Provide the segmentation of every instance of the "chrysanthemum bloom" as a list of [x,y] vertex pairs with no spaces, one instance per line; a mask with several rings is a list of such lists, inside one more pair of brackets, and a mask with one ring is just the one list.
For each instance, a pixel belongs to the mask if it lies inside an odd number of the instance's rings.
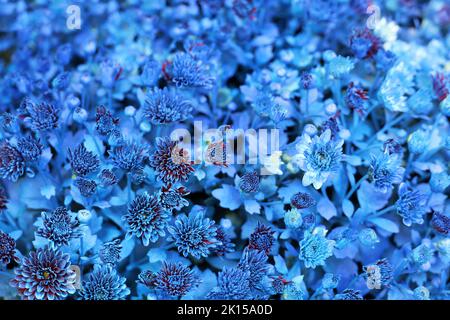
[[17,148],[22,155],[26,161],[36,161],[40,156],[42,152],[43,148],[42,144],[41,144],[39,139],[36,139],[31,136],[26,136],[28,137],[20,137],[17,143]]
[[335,244],[335,240],[328,240],[326,237],[327,230],[322,227],[318,227],[313,230],[313,232],[305,231],[303,239],[299,243],[300,247],[300,251],[299,256],[300,260],[304,261],[305,267],[310,268],[314,268],[321,265],[325,265],[325,260],[331,256],[332,256]]
[[438,212],[434,212],[433,217],[431,221],[431,226],[438,232],[442,234],[447,235],[450,233],[450,217],[447,216],[442,213]]
[[189,214],[189,217],[184,214],[178,215],[174,226],[169,226],[168,229],[171,235],[168,239],[169,241],[173,241],[179,252],[183,254],[186,258],[190,254],[197,259],[208,256],[215,247],[221,243],[216,238],[217,228],[209,218],[204,218],[204,212],[199,210]]
[[265,252],[266,256],[270,253],[272,246],[275,240],[274,235],[275,232],[270,228],[258,222],[257,226],[253,232],[250,236],[249,241],[249,248]]
[[113,116],[110,111],[106,109],[107,108],[102,105],[101,105],[97,107],[96,114],[96,130],[102,135],[109,135],[114,132],[113,131],[117,130],[118,122],[119,124],[119,119],[114,117]]
[[190,192],[183,187],[180,187],[176,189],[167,189],[163,187],[159,195],[159,203],[164,210],[171,212],[174,210],[179,210],[183,207],[189,205],[189,203],[186,199],[182,198],[190,193]]
[[358,235],[358,238],[362,245],[367,246],[372,248],[376,244],[380,242],[376,233],[373,229],[369,228],[365,228],[361,230]]
[[95,194],[97,190],[97,185],[95,181],[93,180],[87,179],[80,177],[79,177],[75,180],[74,184],[79,190],[81,195],[88,198]]
[[153,91],[148,93],[145,100],[144,109],[144,116],[149,119],[151,123],[158,125],[161,124],[165,124],[182,121],[188,118],[192,112],[192,104],[188,101],[183,99],[178,95],[176,93],[165,88],[163,89],[155,88]]
[[365,29],[355,31],[352,35],[350,39],[350,45],[353,52],[357,58],[361,59],[373,57],[378,51],[382,47],[381,40],[372,33],[369,29],[365,28]]
[[95,265],[92,273],[90,273],[87,280],[83,282],[81,291],[79,293],[82,300],[123,300],[130,294],[130,290],[126,287],[126,278],[121,276],[109,265]]
[[430,268],[431,264],[431,259],[433,258],[434,252],[435,251],[430,242],[426,239],[423,243],[414,249],[411,254],[412,259],[416,264],[420,265],[423,269],[427,270]]
[[68,159],[75,174],[81,176],[85,176],[90,174],[98,170],[100,163],[97,155],[90,151],[85,148],[84,144],[81,144],[73,150],[69,149],[68,152]]
[[395,154],[393,155],[398,155],[400,158],[403,153],[403,148],[400,143],[399,143],[395,140],[391,138],[389,139],[387,139],[383,144],[383,146],[384,152],[390,155]]
[[271,270],[271,265],[267,263],[268,257],[265,253],[266,252],[245,248],[239,263],[238,264],[238,268],[249,272],[249,286],[254,295],[259,295],[257,296],[264,294],[266,290],[266,286],[269,282],[266,283],[265,280],[269,280],[268,275]]
[[363,298],[361,295],[359,290],[350,289],[346,289],[342,292],[340,293],[335,295],[334,300],[363,300]]
[[430,294],[429,290],[425,287],[424,286],[420,286],[416,288],[415,288],[413,292],[413,296],[415,300],[430,300]]
[[290,201],[291,201],[292,206],[293,206],[298,209],[302,209],[309,208],[316,205],[316,202],[314,198],[308,193],[302,192],[298,192],[292,196]]
[[406,184],[402,183],[399,188],[398,195],[399,193],[399,198],[395,204],[397,209],[397,213],[403,218],[403,222],[406,226],[410,226],[414,223],[421,224],[423,223],[423,216],[426,212],[426,208],[425,206],[427,199],[426,195],[422,194],[418,191],[410,191]]
[[109,169],[103,169],[100,174],[100,178],[101,182],[104,187],[111,186],[117,184],[118,182],[117,178],[113,171]]
[[284,287],[284,289],[282,295],[283,300],[304,300],[306,296],[306,294],[300,283],[292,282],[288,282]]
[[447,88],[445,75],[441,73],[436,73],[436,74],[432,76],[432,79],[433,89],[438,101],[441,102],[446,99],[449,94],[449,89]]
[[16,256],[16,243],[14,239],[6,233],[0,230],[0,264],[6,265],[13,261],[13,260],[17,262],[19,261],[17,257]]
[[148,246],[150,242],[156,242],[161,235],[162,238],[166,234],[164,230],[167,225],[169,217],[159,204],[157,198],[144,193],[137,196],[129,205],[127,214],[122,219],[128,224],[129,228],[127,233],[127,237],[134,235],[141,240],[144,245]]
[[209,76],[209,71],[203,61],[197,60],[191,55],[183,52],[178,52],[174,57],[172,62],[170,63],[169,72],[171,80],[174,83],[179,87],[196,87],[209,88],[213,85],[214,78]]
[[108,242],[104,243],[100,249],[99,251],[99,255],[100,259],[104,264],[108,264],[115,265],[120,259],[121,252],[122,248],[120,241],[120,239],[115,239],[115,240]]
[[131,141],[126,141],[126,142],[115,147],[110,154],[110,158],[115,167],[130,171],[135,169],[142,165],[146,157],[146,147]]
[[392,266],[386,258],[379,260],[374,264],[363,267],[364,275],[369,289],[381,289],[382,286],[388,286],[393,278],[393,270]]
[[340,128],[336,118],[336,116],[332,116],[322,123],[320,127],[320,131],[318,132],[322,133],[326,131],[326,130],[330,130],[331,132],[331,139],[333,140],[337,138],[339,134],[340,130]]
[[303,72],[300,77],[300,82],[303,89],[308,90],[313,88],[314,86],[314,79],[312,74],[307,72]]
[[331,139],[331,130],[327,130],[319,136],[316,136],[312,138],[308,135],[304,134],[300,143],[296,146],[298,153],[294,158],[294,160],[305,173],[302,180],[303,185],[306,186],[313,184],[314,188],[320,189],[325,182],[327,181],[328,177],[337,171],[342,157],[342,146],[344,142],[343,140],[335,141]]
[[38,249],[36,252],[31,252],[28,257],[24,258],[21,265],[15,271],[16,277],[10,281],[11,286],[17,288],[19,294],[23,300],[60,300],[65,298],[70,294],[75,293],[76,273],[70,267],[70,256],[57,249],[52,249],[48,247]]
[[295,208],[293,208],[285,213],[284,220],[285,223],[288,228],[293,229],[297,229],[301,227],[303,222],[302,216],[299,211]]
[[70,214],[65,207],[58,207],[52,213],[42,212],[43,226],[38,229],[37,232],[38,235],[45,238],[49,240],[56,246],[68,245],[71,240],[78,238],[82,236],[82,232],[79,228],[79,223],[77,218],[72,218]]
[[341,279],[341,276],[338,274],[326,273],[323,278],[322,281],[322,287],[325,289],[333,289],[337,287]]
[[207,296],[207,299],[214,300],[237,300],[250,299],[251,297],[249,282],[250,273],[248,270],[244,270],[240,268],[230,268],[224,267],[222,271],[218,274],[218,286],[211,291]]
[[24,174],[25,170],[25,160],[21,153],[13,146],[6,141],[2,141],[0,144],[0,176],[4,179],[8,179],[13,182],[17,181],[18,178]]
[[227,253],[234,252],[234,248],[235,246],[231,241],[230,237],[225,232],[221,226],[218,226],[217,229],[216,235],[216,239],[221,243],[211,250],[219,256],[223,256]]
[[364,114],[365,110],[365,102],[368,98],[367,96],[367,92],[360,88],[356,86],[351,82],[348,87],[348,88],[346,92],[345,101],[348,107],[353,110],[357,111],[360,114]]
[[277,277],[272,279],[272,282],[271,282],[274,293],[275,294],[282,294],[286,285],[290,282],[286,280],[283,277],[279,276]]
[[154,288],[156,285],[157,274],[149,270],[144,270],[138,275],[138,279],[136,282],[140,283],[148,287],[149,288]]
[[395,154],[389,154],[385,152],[377,156],[371,155],[368,173],[369,178],[374,184],[375,188],[381,192],[385,193],[389,191],[394,184],[398,184],[402,182],[405,169],[400,166],[402,160]]
[[260,183],[260,179],[256,171],[252,171],[250,172],[246,172],[241,178],[240,176],[239,184],[239,188],[242,192],[247,193],[254,193],[258,191]]
[[187,180],[189,176],[194,170],[188,158],[187,151],[179,147],[178,146],[176,141],[172,141],[167,137],[163,138],[158,138],[156,141],[156,150],[150,158],[149,164],[156,172],[158,180],[162,180],[166,184],[173,184],[181,180]]
[[59,109],[52,104],[48,103],[44,101],[40,103],[31,103],[27,104],[27,111],[31,118],[31,123],[33,131],[45,131],[53,129],[58,127]]
[[171,296],[176,297],[181,297],[199,284],[198,278],[194,274],[193,270],[186,266],[180,263],[170,263],[164,262],[161,270],[157,273],[155,283],[157,288],[161,290],[165,293]]

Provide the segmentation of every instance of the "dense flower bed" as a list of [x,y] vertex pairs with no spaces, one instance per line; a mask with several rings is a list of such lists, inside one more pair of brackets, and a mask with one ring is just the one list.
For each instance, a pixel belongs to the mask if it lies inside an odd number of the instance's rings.
[[[449,172],[450,60],[450,5],[445,1],[295,0],[37,1],[1,1],[0,10],[0,299],[449,299],[450,248]],[[276,145],[266,153],[254,153],[266,144],[264,128]],[[204,132],[200,140],[188,141],[186,133],[195,137],[198,131]],[[251,132],[257,133],[257,145],[251,143]],[[212,137],[204,134],[209,129],[217,129]]]

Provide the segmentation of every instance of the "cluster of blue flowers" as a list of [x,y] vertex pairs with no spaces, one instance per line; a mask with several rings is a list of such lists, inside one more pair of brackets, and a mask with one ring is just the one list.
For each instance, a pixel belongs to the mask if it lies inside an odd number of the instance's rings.
[[[448,200],[450,180],[450,5],[445,1],[297,0],[25,1],[4,1],[0,6],[0,216],[0,299],[52,300],[71,299],[102,300],[133,299],[294,299],[358,300],[367,299],[450,299],[450,204]],[[228,162],[229,143],[244,139],[239,133],[222,140],[205,139],[191,151],[184,140],[171,137],[174,130],[199,131],[199,122],[203,129],[274,130],[280,146],[260,161]],[[205,152],[211,163],[192,160],[192,153]]]

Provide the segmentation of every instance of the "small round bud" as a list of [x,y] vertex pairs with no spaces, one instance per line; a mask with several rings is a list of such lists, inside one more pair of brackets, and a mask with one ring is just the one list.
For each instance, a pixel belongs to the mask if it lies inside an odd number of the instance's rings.
[[124,115],[130,116],[130,117],[135,115],[136,111],[136,108],[135,107],[130,105],[130,106],[125,107],[124,113],[126,114]]

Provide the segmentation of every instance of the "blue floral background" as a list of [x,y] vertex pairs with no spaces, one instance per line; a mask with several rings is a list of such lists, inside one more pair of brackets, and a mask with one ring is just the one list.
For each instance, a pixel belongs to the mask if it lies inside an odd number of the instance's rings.
[[[0,10],[0,299],[50,300],[185,299],[283,299],[288,300],[449,299],[450,227],[449,185],[450,47],[450,6],[447,1],[391,0],[242,0],[2,1]],[[278,129],[279,149],[259,163],[229,164],[224,156],[226,143],[239,139],[238,133],[222,140],[206,139],[194,149],[215,160],[211,163],[189,161],[190,150],[169,136],[176,128],[194,132],[199,122],[203,129]]]

